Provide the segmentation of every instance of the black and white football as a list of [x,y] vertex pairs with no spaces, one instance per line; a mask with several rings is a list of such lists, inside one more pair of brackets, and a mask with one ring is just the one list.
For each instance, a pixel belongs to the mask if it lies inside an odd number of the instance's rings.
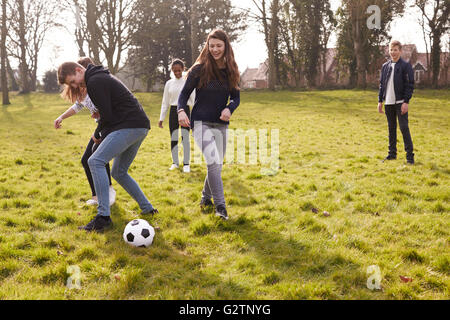
[[149,247],[152,243],[155,235],[155,231],[153,227],[145,220],[141,219],[137,219],[128,223],[124,231],[123,235],[124,241],[132,246],[137,247]]

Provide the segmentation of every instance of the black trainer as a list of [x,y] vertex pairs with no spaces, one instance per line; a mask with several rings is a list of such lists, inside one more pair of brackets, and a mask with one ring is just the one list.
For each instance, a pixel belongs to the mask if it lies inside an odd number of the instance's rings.
[[225,220],[228,220],[229,217],[228,216],[226,208],[223,206],[218,206],[215,211],[215,215],[220,217]]
[[100,232],[112,226],[112,221],[110,217],[97,215],[86,225],[85,226],[81,226],[78,228],[79,230],[92,231]]
[[203,199],[203,197],[200,203],[200,206],[201,210],[203,213],[207,213],[211,212],[214,207],[214,205],[211,199]]
[[151,211],[145,212],[140,213],[143,215],[152,215],[152,217],[156,214],[160,213],[159,212],[157,209],[153,208]]
[[415,163],[414,159],[407,159],[407,164],[414,165]]
[[388,161],[391,160],[396,160],[397,157],[396,156],[388,155],[382,162]]

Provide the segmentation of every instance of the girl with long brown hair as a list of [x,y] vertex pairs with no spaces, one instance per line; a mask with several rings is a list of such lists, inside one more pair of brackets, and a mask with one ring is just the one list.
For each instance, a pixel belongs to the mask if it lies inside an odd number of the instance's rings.
[[[206,44],[195,63],[189,71],[186,83],[180,95],[178,103],[178,117],[180,125],[184,127],[192,127],[195,141],[201,149],[207,164],[207,175],[205,180],[200,204],[202,211],[215,207],[215,214],[224,219],[228,219],[221,175],[224,157],[226,152],[227,132],[230,119],[233,113],[240,104],[240,90],[239,86],[240,76],[228,35],[222,30],[216,29],[208,35]],[[184,109],[192,91],[196,89],[196,97],[190,120]],[[214,204],[210,199],[213,198]]]
[[[99,118],[98,110],[92,102],[85,87],[80,87],[74,88],[65,84],[61,96],[62,98],[74,104],[57,118],[54,122],[55,129],[60,129],[62,121],[76,114],[85,108],[89,110],[92,118],[96,119],[97,122]],[[86,202],[87,205],[98,205],[98,201],[97,197],[91,172],[88,164],[88,160],[98,147],[100,143],[95,142],[93,138],[91,138],[83,155],[81,161],[87,177],[93,197]],[[110,184],[110,207],[115,201],[116,192],[112,186],[110,167],[109,162],[106,166]],[[92,60],[88,57],[79,59],[78,63],[86,68],[90,64],[94,64]]]

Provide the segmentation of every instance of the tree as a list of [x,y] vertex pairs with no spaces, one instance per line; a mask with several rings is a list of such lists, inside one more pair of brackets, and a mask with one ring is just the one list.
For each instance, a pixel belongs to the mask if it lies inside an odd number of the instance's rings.
[[9,4],[11,13],[10,22],[11,28],[8,34],[10,42],[8,54],[15,58],[19,61],[21,89],[21,93],[28,93],[36,89],[37,79],[38,57],[39,52],[50,29],[60,26],[55,19],[58,8],[57,2],[53,0],[19,0],[15,1],[16,6]]
[[[380,55],[379,47],[388,37],[388,32],[390,24],[395,16],[403,14],[405,5],[405,0],[393,0],[389,1],[379,0],[343,0],[340,10],[342,11],[340,23],[340,37],[351,37],[352,41],[352,48],[348,48],[352,51],[353,58],[347,61],[356,60],[356,85],[360,88],[366,88],[366,75],[372,63],[376,61]],[[370,17],[369,7],[375,6],[379,9],[379,15],[380,23],[379,28],[369,28],[367,22]],[[349,45],[349,41],[344,40],[339,42],[343,45]]]
[[7,28],[7,11],[6,13],[7,7],[7,0],[2,0],[1,36],[0,50],[1,60],[1,76],[2,98],[2,105],[10,105],[9,96],[7,76],[7,50],[6,46]]
[[301,33],[299,29],[300,23],[297,16],[293,10],[292,4],[288,1],[283,4],[283,8],[280,15],[280,48],[281,54],[285,54],[286,58],[286,62],[282,64],[284,71],[280,75],[280,83],[284,86],[289,86],[289,74],[294,82],[294,87],[300,87],[300,75],[304,73],[302,67],[303,63],[300,46],[301,48]]
[[[441,41],[442,37],[450,28],[449,18],[450,10],[450,2],[447,0],[435,0],[431,1],[425,0],[415,0],[415,4],[419,9],[429,28],[428,36],[429,35],[431,50],[431,58],[430,60],[432,72],[432,84],[435,89],[438,85],[439,75],[441,68]],[[425,28],[425,22],[422,26],[424,34],[426,33]]]
[[[135,16],[139,13],[135,12],[137,0],[65,0],[66,7],[70,8],[76,19],[76,26],[74,33],[79,50],[80,57],[86,52],[97,63],[105,63],[112,74],[116,74],[122,69],[124,62],[124,57],[132,42],[133,33],[138,32],[134,29],[135,23],[134,24]],[[87,49],[85,52],[85,45],[87,45]]]
[[29,69],[27,61],[27,51],[26,32],[26,28],[25,21],[26,23],[25,13],[24,0],[17,0],[17,15],[11,15],[17,18],[12,25],[15,30],[18,37],[18,41],[13,40],[20,52],[16,56],[19,60],[20,71],[22,88],[21,93],[27,94],[31,91],[29,83],[29,74],[28,76]]
[[58,92],[60,88],[58,83],[57,76],[57,71],[55,70],[50,70],[45,73],[43,80],[44,91],[49,93],[54,92]]
[[262,32],[263,32],[268,53],[268,85],[269,89],[274,90],[277,83],[278,83],[277,63],[277,56],[279,39],[280,21],[279,15],[280,15],[282,7],[280,0],[252,0],[258,11],[258,15],[253,15],[253,18],[262,24]]
[[170,61],[174,58],[179,58],[185,61],[188,68],[194,63],[198,56],[204,40],[209,32],[216,28],[222,28],[229,34],[231,42],[237,40],[246,26],[244,15],[236,13],[229,0],[136,0],[134,8],[134,30],[140,30],[132,35],[132,45],[128,57],[128,65],[133,66],[135,75],[146,81],[148,91],[156,80],[165,81],[170,78]]
[[304,70],[308,87],[314,87],[317,85],[318,75],[321,66],[317,63],[322,60],[322,68],[325,61],[324,52],[326,55],[328,40],[334,23],[333,13],[330,8],[330,4],[328,0],[290,0],[294,8],[295,13],[297,17],[299,32],[299,40],[301,43],[301,52],[303,56],[304,66]]
[[180,18],[183,25],[180,30],[182,31],[182,36],[181,40],[185,42],[185,46],[187,53],[190,47],[191,52],[190,56],[183,57],[189,66],[193,64],[198,56],[208,34],[214,29],[219,28],[224,30],[230,38],[231,43],[238,40],[247,27],[246,20],[246,13],[236,11],[230,0],[181,0],[176,2],[173,8]]

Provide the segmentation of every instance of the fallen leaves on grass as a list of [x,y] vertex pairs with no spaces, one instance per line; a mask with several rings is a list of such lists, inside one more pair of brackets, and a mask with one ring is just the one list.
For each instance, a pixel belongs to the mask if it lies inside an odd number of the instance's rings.
[[412,278],[404,276],[400,276],[401,281],[405,283],[412,282]]

